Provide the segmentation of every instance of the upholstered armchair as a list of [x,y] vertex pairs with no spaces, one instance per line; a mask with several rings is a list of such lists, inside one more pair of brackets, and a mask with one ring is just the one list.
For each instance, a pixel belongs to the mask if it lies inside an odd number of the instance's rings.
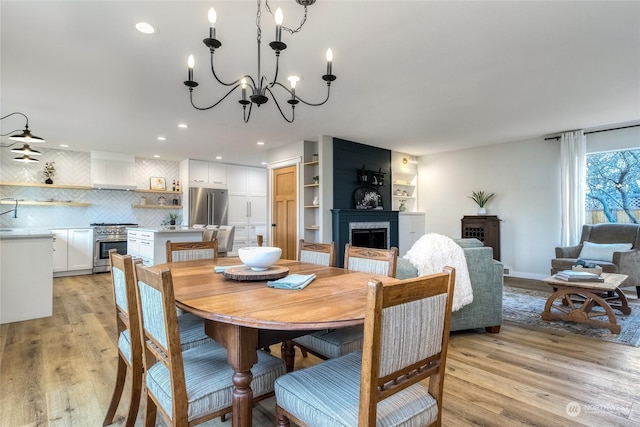
[[625,274],[630,276],[623,287],[635,286],[640,299],[640,224],[603,223],[594,225],[584,225],[579,245],[568,247],[555,247],[556,258],[551,260],[551,275],[563,270],[571,269],[578,259],[594,263],[602,267],[603,272]]

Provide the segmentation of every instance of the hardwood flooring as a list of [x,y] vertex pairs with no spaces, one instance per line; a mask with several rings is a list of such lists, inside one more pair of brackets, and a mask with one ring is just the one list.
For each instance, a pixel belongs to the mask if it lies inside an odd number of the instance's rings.
[[[448,426],[508,426],[527,425],[550,426],[636,426],[640,424],[640,349],[556,332],[531,330],[506,322],[499,334],[488,334],[482,331],[454,332],[451,336],[444,391],[443,425]],[[0,426],[100,426],[112,392],[117,356],[114,315],[108,274],[54,278],[54,315],[49,318],[0,325]],[[254,412],[254,426],[274,426],[274,398],[259,403]],[[319,362],[311,356],[303,360],[298,354],[296,368]],[[121,403],[115,425],[120,425],[127,408]],[[230,421],[213,420],[204,426],[230,426]],[[507,278],[506,285],[526,286],[526,281]],[[142,408],[136,425],[142,425]]]

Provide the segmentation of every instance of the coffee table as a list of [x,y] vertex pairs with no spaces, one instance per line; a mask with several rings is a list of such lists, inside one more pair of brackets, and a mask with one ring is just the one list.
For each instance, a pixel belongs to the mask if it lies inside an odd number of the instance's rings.
[[[631,310],[625,295],[619,288],[628,277],[626,274],[602,273],[605,282],[570,282],[558,279],[554,276],[542,280],[555,289],[546,302],[544,310],[541,315],[542,320],[549,320],[558,319],[588,324],[597,327],[607,328],[614,334],[619,334],[622,328],[617,323],[613,308],[624,314],[630,314]],[[604,311],[593,311],[594,306],[600,306]],[[607,321],[601,318],[605,316]]]

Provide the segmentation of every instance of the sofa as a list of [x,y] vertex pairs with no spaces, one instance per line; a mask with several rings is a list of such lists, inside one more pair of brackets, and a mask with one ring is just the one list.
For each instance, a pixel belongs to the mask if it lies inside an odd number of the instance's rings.
[[[502,263],[493,259],[493,248],[485,247],[482,242],[474,238],[454,239],[457,244],[463,248],[473,291],[473,302],[452,313],[451,322],[451,331],[482,328],[491,333],[498,333],[502,324],[503,275],[504,271]],[[396,278],[403,279],[417,277],[419,271],[408,260],[399,257],[397,263]]]
[[603,223],[592,225],[583,225],[580,243],[575,246],[555,248],[556,258],[551,260],[551,275],[563,270],[570,270],[580,259],[588,263],[599,265],[604,273],[614,273],[625,274],[629,276],[623,287],[634,286],[640,299],[640,224]]

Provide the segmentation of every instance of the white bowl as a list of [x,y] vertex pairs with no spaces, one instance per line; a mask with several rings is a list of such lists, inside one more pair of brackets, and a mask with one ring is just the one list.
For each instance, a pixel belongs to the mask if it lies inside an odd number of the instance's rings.
[[255,271],[262,271],[266,270],[280,259],[281,253],[282,252],[281,248],[275,247],[245,247],[243,248],[239,248],[238,255],[243,264],[250,267]]

